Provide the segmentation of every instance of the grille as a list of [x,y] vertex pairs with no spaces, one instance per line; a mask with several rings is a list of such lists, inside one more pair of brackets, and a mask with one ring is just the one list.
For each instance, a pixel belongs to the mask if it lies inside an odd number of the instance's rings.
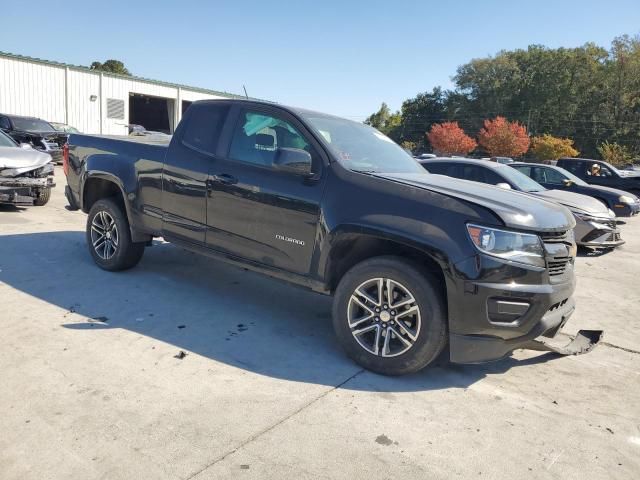
[[573,258],[570,253],[574,241],[572,231],[565,231],[561,232],[545,232],[539,234],[545,245],[545,249],[547,252],[547,257],[548,273],[550,277],[555,277],[563,275],[567,269],[568,265],[573,262]]
[[543,241],[543,242],[552,241],[561,241],[565,239],[566,237],[567,232],[565,231],[561,231],[563,232],[544,232],[539,234],[539,235]]
[[552,276],[562,275],[565,271],[568,265],[571,260],[571,257],[554,257],[553,260],[548,261],[548,267],[549,275]]

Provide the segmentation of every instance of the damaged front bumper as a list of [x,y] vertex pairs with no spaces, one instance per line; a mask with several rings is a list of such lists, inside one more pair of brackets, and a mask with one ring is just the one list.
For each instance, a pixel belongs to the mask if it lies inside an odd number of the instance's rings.
[[572,236],[568,233],[543,239],[546,253],[546,267],[530,266],[503,261],[481,254],[454,264],[448,284],[448,300],[450,359],[452,363],[471,364],[499,360],[519,348],[551,351],[561,354],[576,354],[589,352],[599,341],[603,332],[595,331],[584,331],[577,340],[564,347],[556,347],[541,338],[554,338],[576,310],[573,295],[575,289],[574,258],[575,246],[572,242]]
[[[36,177],[25,174],[14,176],[8,176],[0,175],[0,203],[4,204],[21,205],[32,205],[41,190],[55,187],[55,181],[53,175],[53,165],[45,165]],[[1,173],[7,172],[7,170],[3,170]]]

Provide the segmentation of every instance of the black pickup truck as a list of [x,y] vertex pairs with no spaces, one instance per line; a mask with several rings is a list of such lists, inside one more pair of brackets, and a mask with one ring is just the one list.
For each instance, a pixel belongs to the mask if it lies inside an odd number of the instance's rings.
[[[565,207],[499,188],[426,173],[419,163],[377,130],[362,124],[319,113],[248,100],[214,100],[193,103],[168,144],[152,144],[129,140],[72,134],[63,159],[67,179],[66,196],[71,206],[88,213],[86,236],[91,255],[101,269],[121,270],[136,266],[153,237],[162,237],[176,245],[334,296],[333,321],[337,337],[349,355],[364,367],[387,375],[417,371],[433,361],[448,344],[451,362],[472,363],[499,359],[517,348],[529,347],[541,335],[553,337],[574,311],[574,219]],[[583,338],[582,351],[588,350],[597,340]]]
[[623,170],[619,170],[609,163],[599,160],[579,158],[562,158],[557,161],[557,166],[563,168],[572,173],[589,184],[618,189],[628,192],[636,196],[640,196],[640,172]]

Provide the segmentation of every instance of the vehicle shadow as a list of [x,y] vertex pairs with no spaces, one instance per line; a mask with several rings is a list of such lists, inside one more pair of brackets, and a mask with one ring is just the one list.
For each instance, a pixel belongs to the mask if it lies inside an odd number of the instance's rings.
[[[105,329],[124,329],[175,346],[175,355],[181,350],[266,376],[294,381],[336,386],[361,369],[346,357],[335,340],[331,323],[331,298],[320,295],[185,251],[163,242],[155,242],[136,269],[125,272],[106,272],[96,267],[87,251],[83,231],[64,231],[0,236],[0,282],[42,300],[67,310],[69,320],[61,326],[83,334],[100,335]],[[410,376],[392,378],[367,373],[346,384],[342,388],[376,391],[418,391],[449,388],[465,388],[488,375],[501,373],[515,367],[545,362],[556,356],[551,354],[544,354],[520,360],[512,357],[486,365],[458,366],[443,362]]]

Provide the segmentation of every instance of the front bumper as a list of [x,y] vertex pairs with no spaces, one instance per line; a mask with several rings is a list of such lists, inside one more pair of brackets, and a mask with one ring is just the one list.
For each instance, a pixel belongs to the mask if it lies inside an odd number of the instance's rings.
[[634,202],[636,203],[628,204],[616,203],[613,207],[614,214],[619,217],[629,217],[637,215],[640,211],[640,202]]
[[0,186],[0,204],[6,204],[24,206],[29,206],[34,204],[34,197],[30,188],[28,187],[13,188]]
[[593,219],[585,220],[576,216],[575,238],[578,245],[583,247],[600,248],[614,248],[626,243],[622,240],[620,229],[615,218],[599,219]]
[[470,335],[450,334],[450,343],[451,361],[455,363],[479,363],[501,359],[517,348],[526,348],[530,341],[542,336],[553,338],[575,311],[575,301],[571,298],[567,298],[562,306],[554,306],[535,324],[531,330],[520,336],[507,339],[485,335]]
[[510,262],[482,254],[477,254],[451,266],[451,276],[447,277],[450,352],[450,360],[455,363],[479,363],[501,359],[516,348],[524,348],[539,336],[554,337],[575,311],[575,303],[572,297],[575,289],[574,261],[576,248],[570,231],[543,237],[546,267],[537,267]]

